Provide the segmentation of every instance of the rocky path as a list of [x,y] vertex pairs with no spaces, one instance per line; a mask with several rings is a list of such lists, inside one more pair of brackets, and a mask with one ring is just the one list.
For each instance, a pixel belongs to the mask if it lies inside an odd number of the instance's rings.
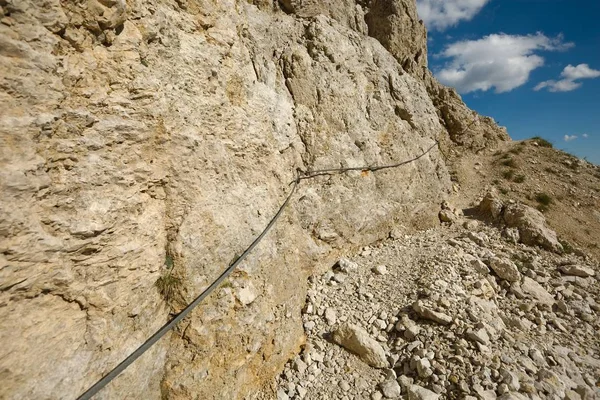
[[307,342],[301,354],[289,362],[277,382],[277,399],[372,399],[391,398],[426,399],[590,399],[600,396],[600,289],[598,267],[592,260],[573,255],[561,255],[516,243],[496,229],[474,221],[392,239],[374,247],[368,247],[349,259],[342,259],[328,272],[312,280],[303,316]]

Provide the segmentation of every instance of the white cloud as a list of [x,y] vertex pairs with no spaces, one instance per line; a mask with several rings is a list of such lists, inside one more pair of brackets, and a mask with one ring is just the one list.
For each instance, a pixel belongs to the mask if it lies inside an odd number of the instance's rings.
[[423,19],[428,29],[442,31],[452,26],[455,26],[458,22],[471,20],[490,0],[417,0],[417,8],[419,17]]
[[533,90],[537,91],[546,88],[551,92],[565,92],[574,90],[580,87],[583,84],[580,82],[576,82],[576,80],[585,79],[591,79],[600,77],[600,71],[598,70],[591,69],[588,64],[580,64],[576,66],[569,65],[562,70],[561,77],[562,79],[557,81],[553,80],[544,81],[535,86]]
[[507,92],[526,83],[531,72],[544,64],[544,59],[535,53],[539,51],[553,51],[562,50],[572,47],[573,43],[564,43],[562,37],[550,38],[540,33],[525,36],[502,34],[489,35],[477,40],[467,40],[456,42],[447,46],[439,56],[452,60],[436,73],[437,78],[446,85],[454,87],[461,93],[466,93],[478,90],[486,91],[495,88],[496,93]]
[[589,135],[585,133],[581,136],[584,138],[588,138],[589,136]]
[[564,135],[564,141],[568,142],[573,140],[577,139],[578,136],[576,135]]
[[574,90],[580,87],[581,83],[568,80],[562,80],[556,81],[552,80],[548,80],[540,83],[534,87],[534,91],[538,91],[547,87],[549,92],[565,92]]
[[596,70],[590,68],[588,64],[580,64],[576,66],[569,65],[565,67],[562,73],[561,72],[561,77],[570,80],[582,79],[591,78],[595,78],[600,77],[600,71]]

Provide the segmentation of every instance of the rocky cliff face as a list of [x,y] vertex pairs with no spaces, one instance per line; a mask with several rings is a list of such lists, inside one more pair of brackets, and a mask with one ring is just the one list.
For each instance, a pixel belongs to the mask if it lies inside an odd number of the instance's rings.
[[[465,116],[472,115],[454,92],[437,84],[426,69],[426,37],[412,0],[387,2],[286,0],[277,5],[271,1],[197,0],[91,0],[79,2],[0,0],[0,97],[0,167],[0,370],[2,399],[76,397],[120,361],[218,276],[220,270],[262,230],[285,196],[297,170],[387,163],[417,156],[438,139],[477,150],[507,138],[505,132],[484,118],[474,124]],[[411,165],[374,174],[350,174],[303,183],[283,219],[238,272],[172,333],[161,341],[102,392],[100,398],[240,398],[266,381],[296,352],[303,339],[300,312],[306,297],[306,277],[330,265],[339,252],[385,238],[395,225],[426,226],[438,218],[431,206],[447,196],[450,179],[440,152],[434,151]],[[172,294],[165,300],[154,283],[170,275]]]

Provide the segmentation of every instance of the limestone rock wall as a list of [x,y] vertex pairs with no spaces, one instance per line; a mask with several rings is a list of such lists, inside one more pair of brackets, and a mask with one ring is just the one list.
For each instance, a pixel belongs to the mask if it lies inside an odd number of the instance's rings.
[[[252,1],[216,0],[90,0],[78,2],[23,0],[0,0],[0,333],[0,397],[10,399],[33,398],[74,398],[106,373],[195,296],[262,230],[286,195],[297,170],[377,164],[412,158],[430,146],[445,131],[422,77],[407,73],[395,57],[376,39],[367,35],[369,6],[364,2]],[[241,398],[270,379],[303,342],[300,310],[305,302],[307,276],[331,264],[340,252],[385,238],[396,224],[426,226],[435,222],[437,209],[430,209],[447,195],[450,182],[447,167],[436,150],[411,165],[374,174],[349,174],[303,183],[288,211],[243,267],[171,334],[156,345],[100,394],[100,398]],[[173,294],[165,300],[154,283],[166,275],[174,277]]]

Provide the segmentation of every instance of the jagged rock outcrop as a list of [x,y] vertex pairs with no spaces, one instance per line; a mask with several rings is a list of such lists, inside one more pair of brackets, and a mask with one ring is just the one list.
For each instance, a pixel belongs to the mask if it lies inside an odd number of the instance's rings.
[[503,224],[510,229],[516,229],[518,234],[515,235],[515,240],[528,245],[537,245],[554,252],[563,252],[563,247],[557,237],[556,232],[547,226],[545,216],[539,211],[522,203],[503,204],[494,189],[485,195],[478,206],[478,210],[481,216],[486,219],[493,222]]
[[[44,2],[8,0],[0,2],[0,94],[2,101],[0,132],[0,292],[2,398],[76,397],[133,350],[211,282],[266,224],[285,196],[297,170],[387,163],[414,157],[433,144],[445,130],[420,75],[407,75],[397,60],[403,44],[392,54],[366,32],[369,7],[361,2],[282,1],[286,13],[269,1],[240,2],[223,0]],[[305,301],[306,276],[332,262],[339,252],[386,237],[395,223],[424,225],[436,223],[435,207],[447,193],[451,182],[442,156],[435,150],[411,165],[374,174],[349,174],[303,183],[291,208],[243,267],[170,335],[162,340],[103,391],[104,398],[240,398],[273,376],[303,341],[300,309]],[[397,2],[389,16],[375,7],[370,18],[388,18],[391,36],[407,34],[398,28]],[[406,55],[423,67],[426,60],[424,50],[416,43]],[[414,13],[408,15],[416,36],[424,33]],[[160,294],[155,282],[170,286],[167,302]],[[413,1],[401,2],[414,12]]]

